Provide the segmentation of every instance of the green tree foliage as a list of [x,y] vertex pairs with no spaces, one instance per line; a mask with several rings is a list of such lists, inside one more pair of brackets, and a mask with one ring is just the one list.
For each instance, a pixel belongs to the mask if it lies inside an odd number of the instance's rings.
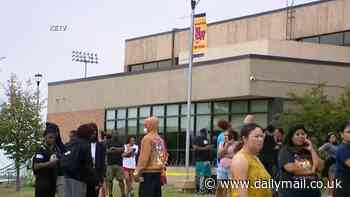
[[15,162],[17,180],[17,192],[19,189],[19,172],[20,166],[26,163],[32,157],[37,146],[40,141],[40,133],[35,131],[41,131],[42,125],[40,117],[40,103],[37,107],[37,97],[30,81],[24,83],[18,80],[14,74],[8,81],[5,89],[7,100],[2,104],[0,114],[0,144],[6,155]]
[[325,90],[325,84],[319,84],[319,85],[310,89],[305,91],[303,94],[299,95],[295,93],[290,93],[290,96],[295,105],[293,109],[282,113],[277,115],[275,120],[275,124],[284,128],[287,129],[292,125],[299,124],[304,124],[309,133],[310,136],[318,146],[322,143],[325,137],[329,132],[334,131],[338,128],[341,123],[346,119],[345,112],[341,113],[342,110],[338,110],[343,106],[347,105],[348,113],[350,108],[350,93],[349,89],[347,94],[345,94],[336,99],[331,99],[326,95]]

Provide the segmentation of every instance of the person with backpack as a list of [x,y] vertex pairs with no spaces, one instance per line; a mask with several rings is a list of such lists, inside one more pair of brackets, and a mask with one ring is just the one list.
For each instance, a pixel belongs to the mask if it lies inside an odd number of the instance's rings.
[[55,141],[57,136],[55,132],[51,132],[45,129],[44,136],[44,142],[38,149],[35,154],[33,158],[33,171],[36,178],[35,181],[35,197],[55,197],[56,185],[57,172],[58,160],[54,152]]
[[95,190],[98,190],[98,180],[95,173],[93,169],[93,162],[91,154],[90,144],[90,140],[92,135],[94,131],[89,124],[84,124],[78,127],[76,132],[76,136],[66,147],[67,151],[65,152],[63,158],[59,161],[64,171],[65,179],[65,187],[64,189],[65,197],[86,197],[87,191],[87,185],[95,185]]

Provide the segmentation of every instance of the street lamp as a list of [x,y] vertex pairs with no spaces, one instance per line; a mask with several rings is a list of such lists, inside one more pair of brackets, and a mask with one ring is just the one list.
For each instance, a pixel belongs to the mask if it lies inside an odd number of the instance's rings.
[[191,20],[190,24],[189,41],[189,63],[188,70],[187,99],[187,118],[186,139],[186,151],[185,156],[186,176],[187,181],[189,178],[189,164],[190,144],[190,137],[191,121],[190,116],[191,118],[191,109],[192,89],[192,74],[193,54],[193,43],[194,23],[195,7],[197,6],[200,1],[201,0],[192,0],[190,1],[191,5],[191,15],[190,20]]
[[87,76],[87,63],[94,64],[98,64],[98,60],[97,53],[91,53],[79,51],[72,51],[72,61],[81,62],[85,63],[85,79]]
[[[42,80],[43,75],[39,73],[38,73],[34,75],[36,83],[37,83],[37,111],[39,116],[40,112],[40,105],[39,107],[40,103],[39,105],[40,90],[39,88],[41,80]],[[34,136],[36,136],[36,133],[35,133],[34,132]],[[35,131],[36,132],[36,129]]]

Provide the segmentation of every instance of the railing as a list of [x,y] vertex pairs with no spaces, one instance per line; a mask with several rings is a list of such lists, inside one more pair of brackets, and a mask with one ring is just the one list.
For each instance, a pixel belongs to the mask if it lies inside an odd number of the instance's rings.
[[[0,169],[0,180],[7,180],[8,183],[16,180],[16,168],[14,163],[12,163]],[[22,179],[26,174],[26,165],[22,165],[20,168],[20,173]]]

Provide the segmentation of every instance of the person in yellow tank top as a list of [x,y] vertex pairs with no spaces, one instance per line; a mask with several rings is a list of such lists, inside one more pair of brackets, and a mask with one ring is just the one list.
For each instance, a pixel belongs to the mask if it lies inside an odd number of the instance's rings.
[[[271,179],[270,175],[259,160],[258,155],[263,146],[265,135],[261,127],[255,124],[247,124],[241,129],[240,138],[240,144],[237,145],[236,149],[237,153],[233,158],[231,164],[231,170],[233,181],[242,183],[239,187],[233,188],[232,193],[232,197],[272,197],[272,192],[270,188],[266,188],[261,186],[267,186],[262,184],[264,181],[267,182]],[[248,186],[244,186],[247,182]]]

